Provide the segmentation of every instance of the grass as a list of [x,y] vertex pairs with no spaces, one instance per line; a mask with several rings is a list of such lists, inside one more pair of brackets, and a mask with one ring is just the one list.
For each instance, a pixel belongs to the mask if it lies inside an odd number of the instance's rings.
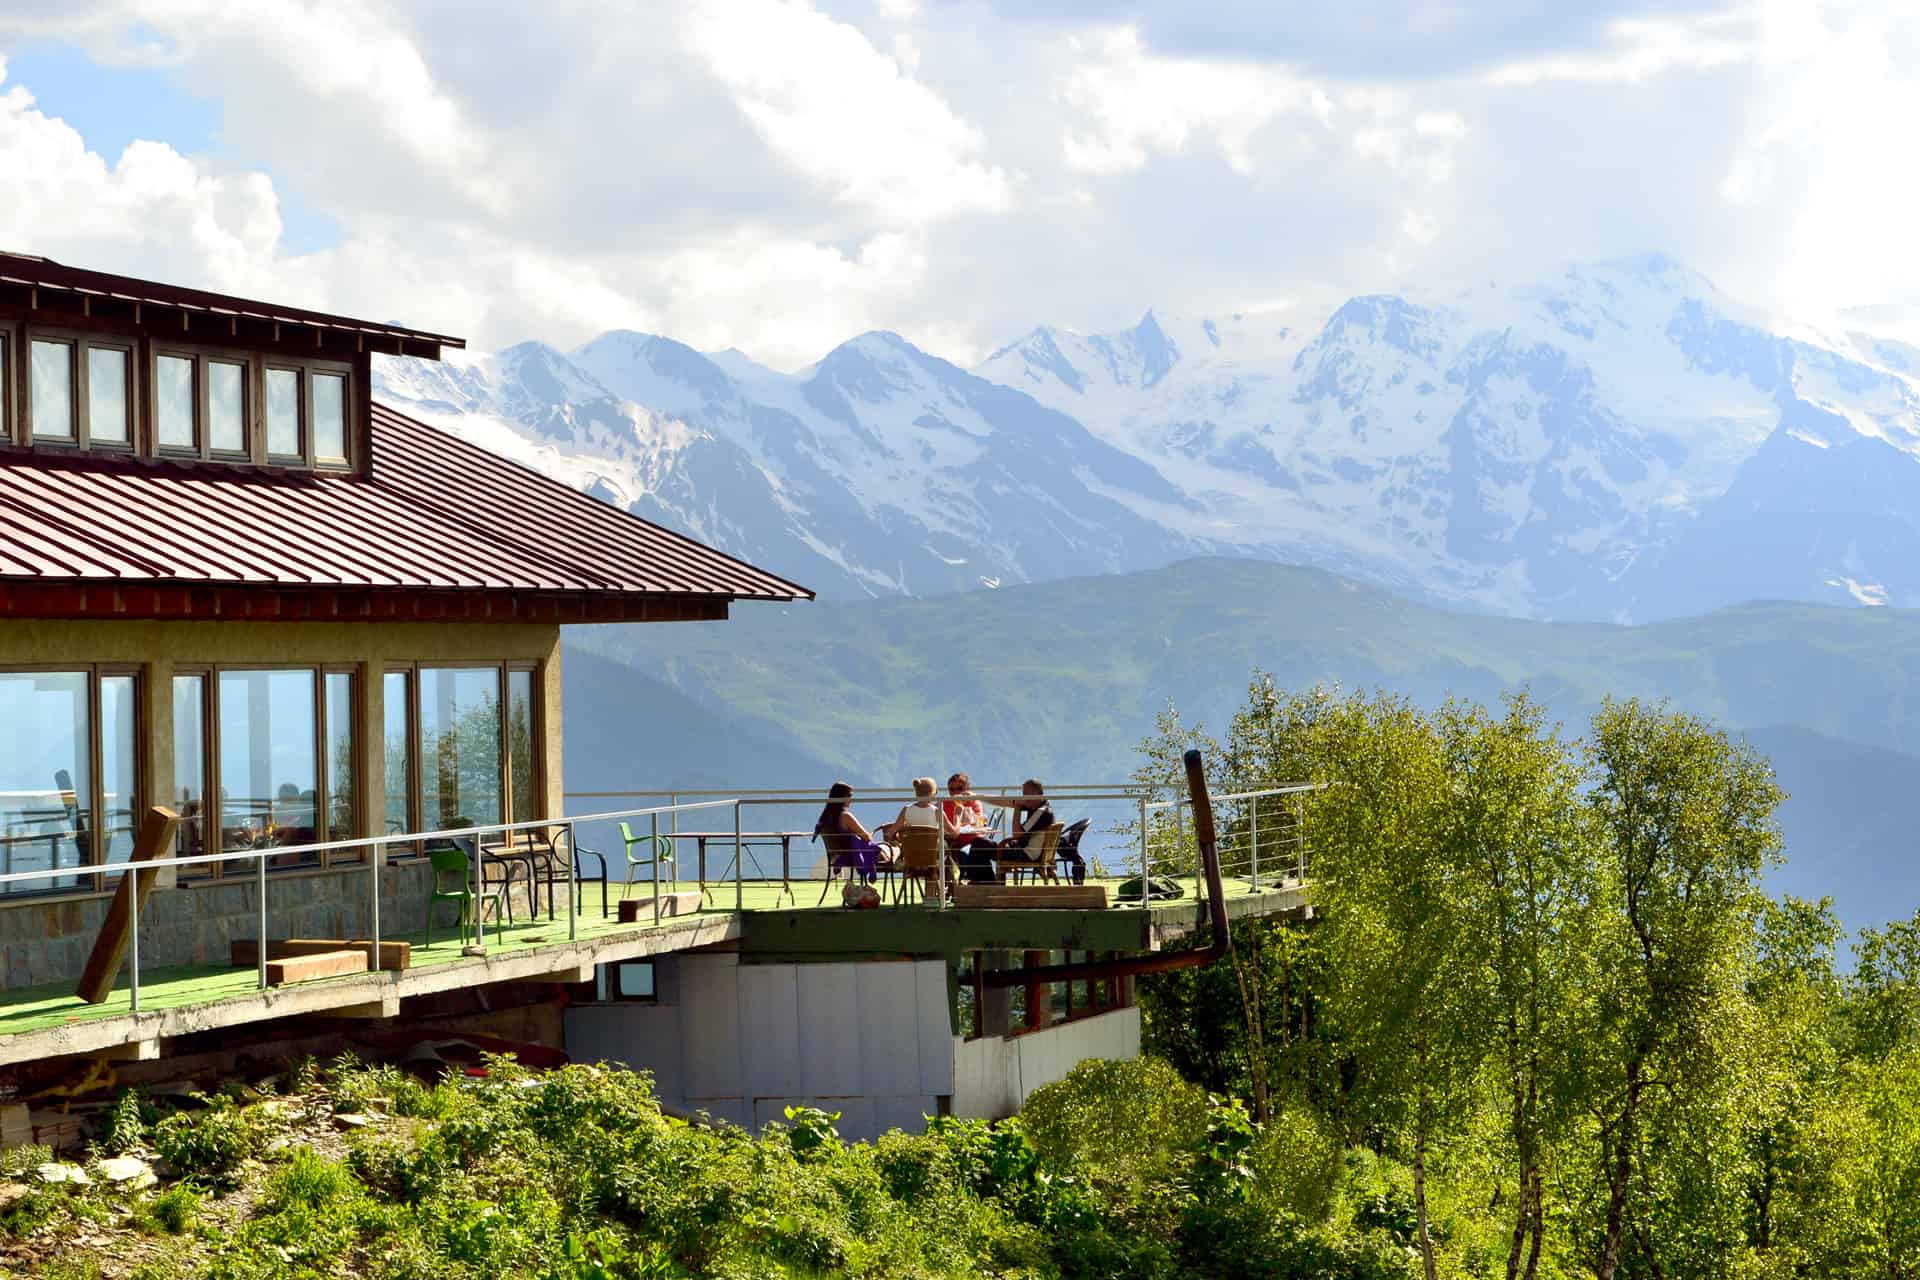
[[[91,1006],[75,998],[71,982],[0,992],[0,1036],[31,1033],[131,1014],[130,987],[125,975],[107,1001]],[[199,965],[141,970],[141,1012],[186,1008],[253,996],[259,992],[258,970],[221,965]],[[563,913],[557,920],[520,921],[505,926],[501,942],[490,924],[485,939],[493,957],[568,945],[568,925]],[[814,910],[820,896],[820,883],[796,880],[789,898],[778,882],[747,882],[741,887],[741,905],[745,911]],[[412,942],[411,973],[464,961],[458,931],[450,927],[437,927],[430,947],[423,932],[383,936],[383,940]],[[589,894],[588,905],[577,918],[577,940],[588,941],[644,934],[655,930],[649,915],[635,925],[600,916],[597,895]],[[662,926],[683,925],[690,919],[731,916],[736,901],[733,884],[711,883],[706,907],[695,916],[663,917]],[[347,975],[297,984],[302,989],[333,983],[364,983],[366,975]],[[1251,892],[1241,882],[1229,882],[1229,897],[1246,896]],[[837,895],[830,892],[822,909],[839,910]],[[1192,905],[1192,897],[1165,906]],[[1106,881],[1111,892],[1118,879]]]

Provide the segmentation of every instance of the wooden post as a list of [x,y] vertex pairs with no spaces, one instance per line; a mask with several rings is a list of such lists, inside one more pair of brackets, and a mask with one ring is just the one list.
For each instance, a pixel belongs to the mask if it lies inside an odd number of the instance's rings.
[[144,907],[158,873],[157,868],[133,872],[134,865],[156,859],[172,847],[180,817],[172,809],[153,805],[144,816],[128,864],[75,992],[83,1000],[96,1004],[104,1002],[111,993],[131,939],[132,895],[137,892]]

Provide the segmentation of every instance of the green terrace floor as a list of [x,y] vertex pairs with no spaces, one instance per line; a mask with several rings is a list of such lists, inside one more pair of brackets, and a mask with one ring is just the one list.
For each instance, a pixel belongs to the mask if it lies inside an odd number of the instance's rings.
[[[1127,950],[1144,949],[1188,934],[1201,923],[1190,879],[1182,882],[1189,896],[1140,912],[1137,902],[1111,905],[1105,912],[1046,909],[936,911],[887,899],[878,910],[851,911],[841,908],[837,884],[821,903],[822,882],[795,880],[790,893],[778,882],[711,882],[701,909],[653,923],[650,909],[633,925],[602,914],[597,886],[588,886],[571,936],[563,905],[556,919],[518,920],[497,931],[489,920],[485,958],[465,956],[457,928],[436,926],[431,946],[423,932],[382,936],[382,940],[411,942],[410,969],[394,974],[352,974],[260,990],[258,967],[180,966],[141,970],[139,1014],[131,1009],[131,985],[125,965],[114,993],[99,1005],[85,1004],[66,983],[0,992],[0,1040],[113,1019],[148,1022],[168,1011],[311,992],[310,1008],[261,1009],[254,1020],[305,1012],[325,1013],[327,988],[384,989],[391,997],[537,975],[526,963],[551,953],[557,964],[606,963],[610,944],[632,941],[641,955],[739,938],[743,949],[771,954],[908,951],[953,954],[970,947],[1015,946]],[[1228,881],[1229,916],[1296,909],[1301,890]],[[1101,882],[1114,894],[1118,879]]]

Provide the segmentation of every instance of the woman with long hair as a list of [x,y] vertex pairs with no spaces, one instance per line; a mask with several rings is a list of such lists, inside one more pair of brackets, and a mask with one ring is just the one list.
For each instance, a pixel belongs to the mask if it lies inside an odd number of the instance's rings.
[[885,856],[868,831],[849,810],[854,791],[845,781],[836,781],[831,787],[813,832],[813,839],[825,838],[830,860],[830,869],[857,869],[863,882],[873,882],[878,863]]

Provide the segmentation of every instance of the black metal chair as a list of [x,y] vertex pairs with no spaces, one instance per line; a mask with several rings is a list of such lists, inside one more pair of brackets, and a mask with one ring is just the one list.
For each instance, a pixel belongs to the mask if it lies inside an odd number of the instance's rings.
[[1080,819],[1068,826],[1063,833],[1055,850],[1055,859],[1072,884],[1084,884],[1086,873],[1086,863],[1079,850],[1081,840],[1090,825],[1090,819]]

